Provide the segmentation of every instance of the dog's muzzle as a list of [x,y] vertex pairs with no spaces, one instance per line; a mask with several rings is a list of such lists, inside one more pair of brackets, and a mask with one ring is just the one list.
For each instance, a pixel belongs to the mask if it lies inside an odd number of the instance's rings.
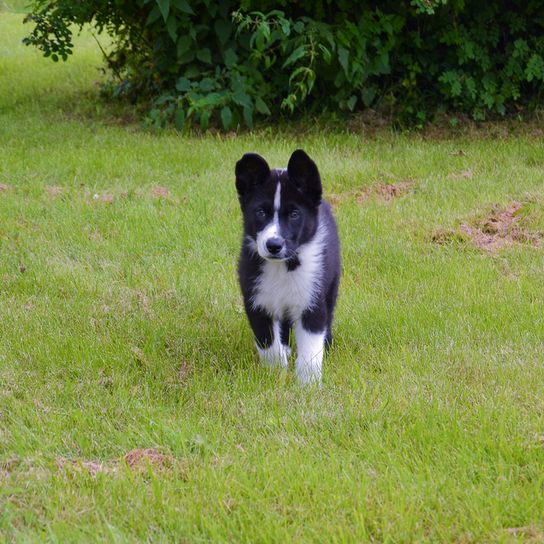
[[266,248],[272,258],[279,258],[281,254],[284,247],[284,240],[278,237],[271,237],[266,242]]

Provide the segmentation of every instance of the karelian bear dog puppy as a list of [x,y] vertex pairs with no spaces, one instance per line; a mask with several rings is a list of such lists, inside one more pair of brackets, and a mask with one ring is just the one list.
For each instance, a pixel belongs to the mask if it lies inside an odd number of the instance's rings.
[[322,199],[322,184],[317,166],[303,150],[295,150],[289,160],[287,169],[271,169],[264,158],[254,153],[247,153],[235,164],[236,187],[243,216],[243,238],[239,266],[239,279],[247,315],[254,334],[258,352],[263,363],[269,366],[278,365],[287,367],[290,353],[289,334],[293,328],[297,346],[296,373],[301,383],[321,383],[324,348],[332,343],[332,322],[338,291],[341,267],[339,238],[330,205]]

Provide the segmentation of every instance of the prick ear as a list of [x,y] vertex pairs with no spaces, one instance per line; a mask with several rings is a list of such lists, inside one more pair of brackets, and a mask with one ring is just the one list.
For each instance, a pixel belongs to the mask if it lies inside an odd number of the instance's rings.
[[237,192],[240,197],[248,193],[256,186],[264,182],[268,177],[270,173],[270,169],[264,158],[255,153],[246,153],[236,164],[235,171]]
[[322,194],[322,186],[318,168],[314,162],[302,149],[298,149],[292,154],[288,164],[288,174],[290,182],[294,184],[298,190],[308,198],[314,206],[320,205]]

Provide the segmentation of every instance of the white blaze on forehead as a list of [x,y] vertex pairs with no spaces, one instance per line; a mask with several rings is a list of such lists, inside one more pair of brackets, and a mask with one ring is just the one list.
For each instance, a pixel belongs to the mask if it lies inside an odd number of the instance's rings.
[[281,182],[278,180],[275,192],[274,201],[274,211],[273,220],[265,226],[265,228],[257,234],[257,239],[256,241],[258,253],[263,257],[270,255],[265,245],[269,239],[275,237],[280,237],[280,229],[278,211],[280,207],[281,197]]
[[280,207],[281,197],[281,183],[282,182],[278,181],[275,193],[274,202],[274,208],[275,214],[274,219],[277,220],[277,213]]

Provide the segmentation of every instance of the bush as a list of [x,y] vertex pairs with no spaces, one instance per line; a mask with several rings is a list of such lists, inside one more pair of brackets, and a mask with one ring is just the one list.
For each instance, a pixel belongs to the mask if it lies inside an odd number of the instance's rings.
[[92,24],[98,33],[106,31],[114,38],[113,48],[104,56],[112,75],[109,87],[113,96],[153,100],[146,121],[159,127],[172,119],[179,129],[187,123],[198,123],[204,130],[211,123],[230,129],[244,124],[251,128],[255,117],[291,116],[303,112],[348,112],[371,107],[386,108],[405,122],[422,123],[437,111],[469,112],[476,120],[538,106],[544,95],[544,13],[538,0],[517,4],[500,0],[483,3],[472,0],[396,0],[382,1],[324,0],[299,2],[260,0],[114,0],[34,0],[32,13],[26,18],[35,24],[25,43],[35,45],[55,61],[67,59],[72,50],[71,25]]

